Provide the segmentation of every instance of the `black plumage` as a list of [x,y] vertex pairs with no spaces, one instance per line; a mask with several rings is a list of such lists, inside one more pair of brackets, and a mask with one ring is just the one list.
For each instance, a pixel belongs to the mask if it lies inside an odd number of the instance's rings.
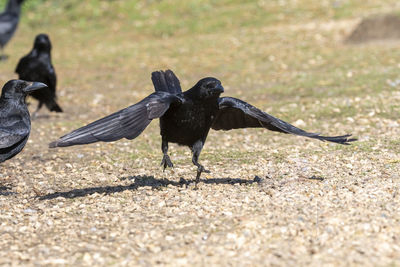
[[14,34],[17,28],[19,21],[20,16],[21,6],[24,0],[9,0],[4,11],[0,15],[0,46],[1,52],[0,59],[4,59],[7,57],[3,53],[4,46],[7,44]]
[[215,130],[226,130],[256,127],[313,138],[323,141],[328,141],[346,145],[357,139],[349,139],[350,135],[337,136],[331,137],[307,132],[268,114],[241,100],[230,97],[219,97],[224,90],[219,80],[210,77],[202,79],[190,89],[182,93],[179,81],[171,70],[152,72],[152,78],[156,92],[147,97],[140,102],[81,128],[73,131],[50,144],[50,147],[60,147],[91,143],[99,141],[109,142],[123,138],[132,139],[138,136],[153,119],[160,118],[160,133],[162,137],[162,146],[163,158],[161,164],[164,168],[173,166],[168,154],[168,143],[170,142],[189,147],[193,153],[192,161],[197,167],[196,183],[198,182],[202,172],[208,172],[198,161],[202,149],[205,143],[208,133],[211,128]]
[[51,43],[47,34],[38,34],[35,39],[33,48],[29,54],[20,59],[15,71],[19,75],[19,79],[31,81],[38,81],[46,84],[48,87],[44,89],[31,93],[31,96],[39,101],[38,106],[33,115],[34,116],[44,104],[50,111],[61,112],[63,111],[56,101],[56,73],[51,61]]
[[27,94],[43,88],[48,87],[45,84],[37,82],[28,82],[20,80],[10,80],[3,87],[0,99],[0,163],[13,157],[21,151],[27,142],[30,132],[31,126],[30,117],[25,100]]

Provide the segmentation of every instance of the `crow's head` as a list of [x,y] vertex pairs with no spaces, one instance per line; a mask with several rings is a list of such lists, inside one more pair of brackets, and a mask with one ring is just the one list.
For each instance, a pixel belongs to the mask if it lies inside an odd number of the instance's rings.
[[50,52],[51,48],[52,48],[50,40],[47,34],[38,34],[35,39],[34,44],[34,49],[41,51],[43,51]]
[[9,80],[3,87],[1,97],[3,98],[14,99],[22,97],[24,97],[28,94],[34,91],[47,87],[47,85],[43,83],[37,82],[29,82],[22,80]]
[[218,98],[220,94],[224,92],[224,88],[222,87],[221,83],[218,79],[211,77],[206,77],[208,78],[204,78],[197,82],[197,83],[194,87],[196,88],[200,98]]

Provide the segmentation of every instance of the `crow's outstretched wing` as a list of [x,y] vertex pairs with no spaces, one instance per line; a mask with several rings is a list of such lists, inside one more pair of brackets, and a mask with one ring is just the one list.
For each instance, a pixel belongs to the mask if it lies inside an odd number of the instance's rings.
[[212,125],[212,129],[217,130],[227,130],[243,128],[265,128],[274,131],[293,134],[317,139],[324,141],[328,141],[347,145],[351,142],[357,140],[349,138],[352,135],[335,136],[331,137],[327,136],[322,136],[316,133],[309,133],[290,124],[272,116],[245,102],[239,99],[228,97],[223,97],[219,99],[219,112]]
[[156,91],[162,91],[167,92],[173,94],[178,94],[182,92],[179,80],[174,73],[170,70],[166,70],[165,72],[163,71],[157,71],[153,72],[151,78]]
[[121,110],[89,124],[70,133],[62,137],[58,140],[50,143],[49,147],[62,147],[75,145],[88,144],[100,141],[107,142],[115,141],[123,138],[132,139],[136,138],[148,125],[152,119],[161,117],[168,109],[171,103],[180,103],[180,99],[171,94],[164,92],[155,92],[142,100],[138,103]]

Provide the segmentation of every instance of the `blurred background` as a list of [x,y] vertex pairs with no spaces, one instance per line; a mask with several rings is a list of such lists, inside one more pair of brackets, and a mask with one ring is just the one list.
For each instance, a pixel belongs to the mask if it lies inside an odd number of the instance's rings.
[[[133,94],[145,95],[153,89],[149,79],[151,71],[158,69],[171,68],[183,79],[184,87],[189,87],[198,79],[204,76],[215,76],[223,81],[229,92],[240,94],[251,87],[256,99],[265,98],[293,102],[292,98],[318,95],[363,94],[388,86],[386,80],[395,79],[397,74],[397,46],[378,45],[362,46],[347,46],[344,42],[362,19],[387,14],[400,14],[398,1],[359,0],[339,1],[319,1],[315,0],[291,1],[169,1],[93,0],[89,1],[67,0],[27,0],[24,4],[19,28],[5,50],[10,57],[8,61],[0,65],[2,83],[12,77],[15,66],[20,57],[29,52],[36,34],[43,32],[49,34],[53,45],[53,62],[59,77],[58,90],[60,95],[65,95],[59,101],[77,102],[72,93],[78,91],[82,99],[88,101],[94,97],[93,93],[107,89],[108,98],[97,100],[106,105],[117,95],[129,96]],[[400,22],[389,23],[396,33]],[[375,31],[380,33],[384,30],[380,25]],[[371,26],[360,34],[367,35]],[[353,39],[364,41],[362,36],[357,36]],[[2,1],[0,8],[4,7],[6,1]]]
[[[90,82],[96,86],[107,80],[121,80],[121,86],[151,86],[147,80],[143,84],[140,78],[154,70],[170,67],[185,79],[196,79],[204,75],[213,75],[219,78],[229,77],[231,84],[238,84],[238,72],[250,73],[247,81],[241,77],[240,84],[257,89],[263,87],[275,95],[275,91],[282,93],[280,86],[286,83],[296,82],[300,95],[305,93],[303,87],[308,86],[308,90],[316,87],[322,78],[308,80],[300,76],[305,72],[319,72],[322,77],[322,70],[348,73],[353,67],[357,68],[371,60],[376,60],[389,67],[391,62],[382,62],[381,47],[370,49],[341,46],[342,42],[362,18],[381,14],[394,13],[400,4],[396,1],[319,1],[315,0],[291,1],[132,1],[93,0],[89,1],[60,0],[26,0],[23,6],[22,19],[16,34],[6,49],[11,58],[7,63],[0,66],[5,81],[20,57],[28,52],[37,33],[44,32],[49,34],[54,45],[53,56],[54,64],[59,73],[60,87],[76,86],[75,81],[84,84]],[[327,87],[344,80],[337,74],[332,77],[335,81],[325,81]],[[361,76],[355,75],[347,85],[351,87]],[[376,30],[381,33],[384,29],[380,27]],[[339,59],[346,55],[348,59]]]

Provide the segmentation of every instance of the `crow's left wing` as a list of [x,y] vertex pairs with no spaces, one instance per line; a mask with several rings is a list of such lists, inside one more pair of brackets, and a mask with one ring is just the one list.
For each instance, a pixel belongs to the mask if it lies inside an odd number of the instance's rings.
[[349,138],[352,135],[334,136],[333,137],[327,136],[322,136],[317,133],[309,133],[277,118],[270,115],[247,103],[239,99],[228,97],[223,97],[219,99],[219,111],[212,125],[212,129],[217,130],[227,130],[243,128],[265,128],[274,131],[293,134],[321,140],[322,141],[328,141],[347,145],[351,142],[357,140]]

